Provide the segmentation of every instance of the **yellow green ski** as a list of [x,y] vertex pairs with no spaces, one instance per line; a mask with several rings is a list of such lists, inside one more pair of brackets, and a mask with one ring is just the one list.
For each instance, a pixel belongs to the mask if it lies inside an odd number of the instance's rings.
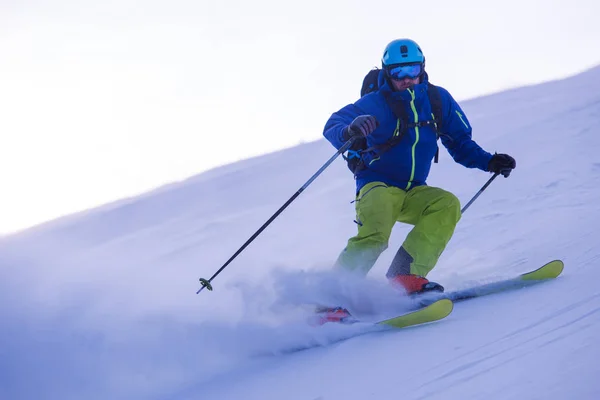
[[476,286],[470,288],[438,294],[426,294],[419,296],[418,301],[419,306],[430,304],[438,301],[443,298],[457,302],[484,296],[505,291],[523,288],[528,286],[557,278],[562,272],[564,268],[564,264],[562,260],[554,260],[535,270],[525,273],[513,278]]
[[453,302],[448,299],[443,299],[434,302],[426,307],[418,309],[418,310],[392,318],[375,323],[378,325],[387,325],[396,328],[403,328],[422,324],[436,321],[446,317],[453,311]]

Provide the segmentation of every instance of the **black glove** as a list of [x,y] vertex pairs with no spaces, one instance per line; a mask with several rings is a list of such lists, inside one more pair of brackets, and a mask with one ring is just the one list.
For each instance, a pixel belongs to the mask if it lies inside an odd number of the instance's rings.
[[375,117],[368,115],[362,115],[357,117],[344,129],[343,134],[344,142],[352,138],[365,137],[372,133],[376,129],[379,124]]
[[502,174],[505,178],[509,176],[511,172],[516,166],[516,162],[514,158],[509,155],[505,154],[494,154],[490,160],[488,166],[488,171],[500,174]]

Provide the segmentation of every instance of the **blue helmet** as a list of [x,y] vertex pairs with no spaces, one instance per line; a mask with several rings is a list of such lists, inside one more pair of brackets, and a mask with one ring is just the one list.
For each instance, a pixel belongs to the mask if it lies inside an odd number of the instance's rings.
[[382,58],[382,68],[393,65],[412,63],[419,63],[424,65],[425,61],[425,58],[419,45],[411,39],[398,39],[389,43],[385,49]]
[[391,42],[387,45],[382,58],[382,68],[387,78],[400,80],[406,78],[414,79],[421,77],[425,72],[425,58],[421,49],[417,43],[409,39],[398,39]]

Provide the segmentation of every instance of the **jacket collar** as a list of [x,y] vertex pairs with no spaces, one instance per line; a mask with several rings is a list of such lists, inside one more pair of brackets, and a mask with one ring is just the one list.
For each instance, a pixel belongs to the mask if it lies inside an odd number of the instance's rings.
[[[393,90],[389,84],[387,79],[385,79],[385,75],[383,70],[381,70],[378,77],[379,91],[391,93],[393,99],[400,99],[410,101],[412,97],[408,90],[405,90],[398,92],[393,91]],[[415,85],[410,89],[415,91],[415,93],[427,92],[428,81],[429,81],[427,73],[425,72],[420,84]]]

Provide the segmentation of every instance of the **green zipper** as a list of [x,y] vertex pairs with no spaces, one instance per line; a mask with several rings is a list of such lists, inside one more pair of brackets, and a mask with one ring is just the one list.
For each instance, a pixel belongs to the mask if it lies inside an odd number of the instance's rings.
[[[420,137],[419,126],[417,125],[415,127],[415,135],[416,133],[415,141],[412,147],[412,168],[410,178],[408,183],[405,190],[409,190],[412,184],[414,178],[416,166],[416,160],[415,153],[416,147]],[[418,115],[414,102],[415,98],[415,94],[414,90],[407,89],[411,96],[411,100],[410,105],[414,115],[415,123],[416,124],[419,122]]]

